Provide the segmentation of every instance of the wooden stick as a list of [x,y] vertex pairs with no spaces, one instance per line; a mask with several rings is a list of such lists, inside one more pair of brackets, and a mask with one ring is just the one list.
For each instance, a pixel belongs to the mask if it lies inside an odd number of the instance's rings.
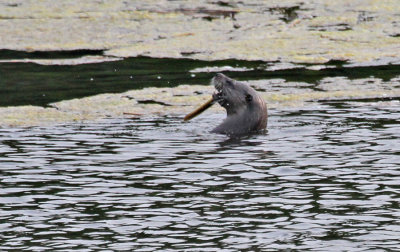
[[211,97],[208,101],[192,112],[188,114],[184,117],[184,121],[187,121],[195,117],[203,112],[214,104],[214,99],[212,98]]

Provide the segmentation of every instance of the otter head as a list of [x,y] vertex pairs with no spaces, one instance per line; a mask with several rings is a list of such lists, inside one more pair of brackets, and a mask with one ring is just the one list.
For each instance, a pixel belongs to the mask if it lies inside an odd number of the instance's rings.
[[245,134],[262,130],[266,128],[267,122],[267,108],[265,102],[255,90],[246,84],[232,79],[220,73],[219,73],[212,79],[212,83],[215,87],[216,91],[213,95],[213,99],[226,109],[227,113],[227,117],[224,122],[215,128],[212,132],[221,133],[232,135],[233,134]]

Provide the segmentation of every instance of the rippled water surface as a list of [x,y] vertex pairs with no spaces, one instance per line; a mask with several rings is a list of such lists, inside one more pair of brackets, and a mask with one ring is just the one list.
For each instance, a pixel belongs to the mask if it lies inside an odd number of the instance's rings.
[[182,123],[181,118],[169,117],[140,119],[108,119],[100,122],[46,127],[0,129],[0,250],[51,251],[91,251],[96,250],[137,251],[247,251],[289,249],[326,251],[376,249],[398,250],[400,231],[400,146],[399,142],[400,130],[398,101],[384,103],[360,102],[325,102],[301,109],[270,110],[269,129],[268,134],[229,139],[229,137],[207,133],[217,122],[223,119],[224,115],[208,113],[188,123]]

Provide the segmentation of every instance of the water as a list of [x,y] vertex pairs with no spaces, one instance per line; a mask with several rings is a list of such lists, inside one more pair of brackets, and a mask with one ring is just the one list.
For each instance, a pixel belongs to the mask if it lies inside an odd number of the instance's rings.
[[304,109],[283,109],[270,111],[268,134],[234,138],[207,133],[222,118],[221,114],[208,115],[183,124],[181,118],[171,117],[136,119],[107,119],[97,123],[71,124],[51,127],[9,128],[0,129],[0,250],[41,251],[113,251],[268,251],[288,249],[323,251],[354,251],[378,249],[397,250],[400,233],[399,182],[400,146],[398,142],[400,131],[398,103],[394,101],[387,104],[355,102],[319,103]]
[[[270,108],[268,133],[235,138],[208,133],[225,116],[209,111],[187,123],[182,123],[182,117],[152,115],[134,119],[122,118],[107,118],[96,122],[74,123],[43,127],[0,127],[0,251],[9,251],[261,251],[294,250],[334,251],[397,250],[400,233],[400,144],[399,97],[386,96],[379,98],[322,100],[308,101],[304,106]],[[398,89],[398,65],[366,67],[344,67],[337,62],[331,62],[328,68],[318,71],[300,68],[286,70],[264,71],[271,63],[235,61],[206,62],[187,60],[136,58],[116,62],[71,66],[44,66],[28,63],[0,63],[0,102],[2,106],[33,104],[46,106],[50,102],[106,92],[117,92],[150,86],[174,86],[187,83],[207,84],[214,73],[194,73],[189,71],[198,68],[227,66],[254,69],[246,72],[228,72],[229,76],[243,80],[284,79],[291,83],[279,83],[269,87],[275,92],[288,92],[306,95],[303,90],[326,91],[326,77],[344,76],[338,86],[333,85],[333,90],[341,90],[351,85],[373,91],[377,84],[381,90]],[[101,51],[51,54],[18,54],[1,51],[0,58],[70,57],[88,53],[98,56]]]
[[[222,69],[226,66],[241,69],[246,69],[249,71],[230,71],[226,74],[232,78],[240,80],[283,79],[289,82],[296,82],[301,81],[314,85],[326,77],[345,77],[351,80],[373,77],[386,81],[399,76],[400,65],[364,66],[349,67],[346,62],[334,61],[321,66],[327,68],[317,71],[307,69],[308,65],[283,65],[285,67],[297,67],[292,69],[281,69],[283,64],[276,62],[249,61],[237,60],[205,61],[186,59],[158,59],[142,57],[125,59],[118,61],[89,64],[67,65],[42,65],[22,62],[14,63],[13,60],[40,60],[75,59],[86,56],[98,56],[102,51],[83,50],[62,52],[34,52],[30,53],[5,50],[0,50],[0,106],[36,105],[41,106],[46,106],[50,103],[104,93],[118,93],[134,89],[141,89],[145,87],[172,87],[184,84],[200,84],[209,85],[211,79],[216,73],[207,71],[192,73],[191,70],[217,67]],[[264,71],[271,68],[276,70],[272,71]]]

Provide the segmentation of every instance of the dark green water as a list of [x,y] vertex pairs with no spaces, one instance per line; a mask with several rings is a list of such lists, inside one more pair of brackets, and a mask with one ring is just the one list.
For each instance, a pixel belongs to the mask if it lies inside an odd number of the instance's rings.
[[[136,119],[113,118],[94,123],[75,123],[46,127],[0,128],[0,251],[292,251],[398,251],[400,232],[400,138],[399,102],[389,97],[381,100],[377,99],[330,101],[315,101],[308,107],[271,109],[267,134],[232,139],[225,136],[210,134],[210,130],[223,119],[225,115],[208,113],[185,124],[180,118],[170,116]],[[211,63],[194,61],[140,58],[108,63],[73,66],[43,66],[32,64],[0,64],[2,77],[1,85],[3,104],[45,104],[52,101],[104,92],[116,92],[151,85],[163,86],[184,83],[208,83],[211,74],[197,74],[193,79],[188,71],[196,67],[218,64],[235,66],[241,63],[230,61]],[[285,78],[311,82],[327,76],[342,76],[355,79],[373,75],[388,79],[399,75],[398,65],[366,68],[345,68],[314,71],[299,69],[270,72],[263,71],[233,72],[228,75],[242,79],[271,78]],[[243,66],[261,66],[261,62],[243,62]],[[24,89],[33,91],[36,96],[27,92],[21,93]]]
[[[172,87],[183,84],[203,84],[208,85],[210,80],[215,73],[195,73],[194,78],[189,71],[196,68],[229,66],[253,69],[252,71],[238,72],[228,72],[229,76],[241,80],[266,79],[282,78],[288,81],[301,81],[315,84],[324,77],[344,76],[350,79],[365,78],[373,76],[385,80],[391,79],[400,73],[400,65],[393,65],[369,67],[357,67],[351,68],[343,67],[344,62],[332,62],[326,65],[337,67],[314,71],[303,68],[286,70],[264,71],[270,63],[255,61],[251,62],[247,61],[229,60],[210,62],[185,59],[157,59],[141,57],[141,58],[130,58],[120,61],[91,64],[85,64],[69,66],[57,65],[41,65],[33,63],[0,63],[0,106],[34,105],[45,106],[49,103],[103,93],[118,93],[133,89],[140,89],[146,87]],[[42,52],[35,52],[31,53],[0,50],[0,60],[15,59],[47,59],[74,58],[86,55],[100,55],[101,51]]]

